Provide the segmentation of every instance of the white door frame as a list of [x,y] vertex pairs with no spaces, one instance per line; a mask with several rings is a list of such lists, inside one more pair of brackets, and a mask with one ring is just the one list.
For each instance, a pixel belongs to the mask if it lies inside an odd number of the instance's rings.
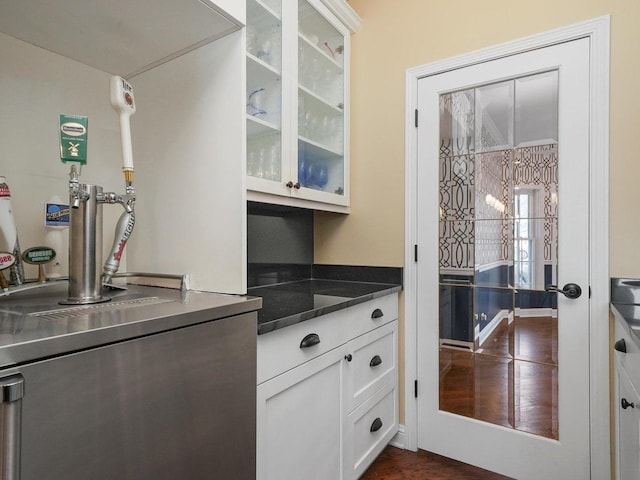
[[415,113],[417,106],[418,79],[424,77],[585,37],[590,38],[590,137],[589,150],[590,206],[590,285],[591,291],[589,332],[590,344],[590,437],[591,479],[610,478],[609,318],[609,61],[610,15],[594,19],[436,62],[411,68],[406,71],[405,161],[405,258],[404,281],[405,323],[405,420],[403,444],[405,448],[416,451],[418,443],[418,413],[417,400],[413,394],[417,377],[417,264],[414,258],[417,241],[416,215],[417,211],[417,129],[415,125]]

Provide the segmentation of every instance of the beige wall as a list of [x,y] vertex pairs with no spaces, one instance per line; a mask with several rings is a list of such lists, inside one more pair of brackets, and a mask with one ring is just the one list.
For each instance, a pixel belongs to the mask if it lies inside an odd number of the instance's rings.
[[322,263],[404,266],[404,145],[405,69],[611,13],[611,133],[610,140],[611,216],[610,275],[640,277],[640,215],[636,213],[639,203],[636,186],[640,178],[640,124],[638,120],[640,76],[640,4],[637,0],[541,0],[537,2],[494,0],[475,2],[468,0],[351,0],[350,4],[362,19],[362,25],[352,39],[351,88],[351,191],[352,213],[348,216],[326,213],[316,214],[315,262]]

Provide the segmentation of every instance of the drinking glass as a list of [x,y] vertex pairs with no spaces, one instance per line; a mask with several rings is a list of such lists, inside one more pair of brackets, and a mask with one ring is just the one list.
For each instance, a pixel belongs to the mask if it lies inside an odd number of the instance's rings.
[[247,113],[253,116],[264,116],[268,113],[265,109],[265,105],[266,89],[263,87],[259,87],[251,92],[248,96],[247,101]]

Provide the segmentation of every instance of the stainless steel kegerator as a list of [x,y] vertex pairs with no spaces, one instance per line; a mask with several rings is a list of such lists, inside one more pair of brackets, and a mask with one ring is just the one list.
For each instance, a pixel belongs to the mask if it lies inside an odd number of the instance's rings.
[[43,480],[140,480],[255,479],[256,313],[260,299],[136,286],[115,294],[110,303],[69,307],[57,305],[66,290],[54,286],[0,298],[0,386],[4,395],[0,413],[2,479]]

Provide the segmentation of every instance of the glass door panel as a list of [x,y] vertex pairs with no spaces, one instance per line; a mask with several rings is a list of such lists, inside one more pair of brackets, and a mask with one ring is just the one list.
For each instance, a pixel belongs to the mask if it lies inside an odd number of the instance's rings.
[[515,84],[516,99],[515,140],[516,146],[551,144],[557,143],[558,137],[558,71],[554,71],[516,79]]
[[277,182],[282,181],[282,165],[281,152],[282,138],[281,134],[282,120],[281,116],[282,106],[282,38],[281,5],[280,0],[247,0],[247,18],[246,39],[247,97],[246,111],[247,125],[247,176]]
[[344,36],[332,25],[306,0],[299,0],[298,7],[298,183],[305,188],[344,196],[345,188],[344,139],[345,126],[344,121],[344,96],[345,86],[344,63]]
[[513,116],[514,112],[514,81],[507,81],[476,88],[475,100],[476,126],[476,150],[480,152],[509,149],[513,147],[514,124]]
[[[545,291],[557,279],[557,171],[558,165],[557,126],[558,76],[554,71],[440,95],[440,253],[439,257],[440,279],[440,409],[453,413],[551,438],[558,439],[558,375],[557,294]],[[514,141],[522,145],[514,149]]]

